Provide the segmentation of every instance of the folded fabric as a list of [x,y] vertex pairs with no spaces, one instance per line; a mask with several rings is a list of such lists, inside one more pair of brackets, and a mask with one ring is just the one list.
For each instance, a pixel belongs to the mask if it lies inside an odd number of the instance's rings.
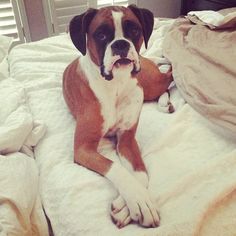
[[5,155],[11,153],[20,151],[23,146],[28,148],[27,154],[29,154],[30,145],[35,146],[37,141],[44,135],[45,131],[44,125],[39,122],[34,123],[32,115],[26,103],[26,99],[24,89],[19,82],[9,78],[0,82],[0,99],[1,103],[0,110],[0,154]]
[[236,10],[224,15],[219,12],[214,11],[210,11],[206,10],[207,11],[190,11],[187,16],[188,19],[194,23],[199,24],[206,25],[212,29],[218,29],[235,27],[236,25]]
[[8,66],[7,57],[9,49],[13,41],[13,38],[5,36],[0,35],[0,82],[3,79],[7,78],[9,74],[8,70]]

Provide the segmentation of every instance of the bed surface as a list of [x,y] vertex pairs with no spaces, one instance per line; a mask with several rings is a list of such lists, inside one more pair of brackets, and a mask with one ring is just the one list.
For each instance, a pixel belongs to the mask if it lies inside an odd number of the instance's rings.
[[[141,115],[137,133],[137,138],[150,178],[149,188],[155,197],[161,218],[161,225],[157,228],[143,228],[135,224],[131,224],[122,229],[118,229],[111,221],[109,213],[110,204],[117,194],[110,182],[97,174],[73,163],[73,137],[75,122],[68,110],[62,95],[62,74],[66,66],[79,55],[66,34],[29,44],[17,46],[9,54],[10,76],[24,87],[26,94],[26,100],[33,118],[45,126],[47,131],[43,138],[35,148],[34,153],[40,176],[39,181],[41,198],[46,213],[56,236],[94,235],[165,236],[202,235],[213,236],[231,236],[236,234],[235,222],[236,216],[236,145],[235,138],[227,132],[223,132],[196,111],[188,104],[184,103],[176,87],[171,90],[171,99],[177,111],[171,114],[162,112],[158,109],[157,102],[144,104]],[[148,50],[141,53],[162,66],[163,71],[167,68],[168,62],[162,55],[162,45],[165,34],[173,24],[173,20],[156,20],[155,29],[150,41]],[[118,161],[114,148],[108,140],[104,140],[101,144],[100,149],[102,153],[113,160]]]

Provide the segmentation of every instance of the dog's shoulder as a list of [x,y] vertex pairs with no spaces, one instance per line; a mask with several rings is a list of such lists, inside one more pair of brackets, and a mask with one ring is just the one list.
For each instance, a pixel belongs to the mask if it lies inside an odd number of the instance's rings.
[[89,103],[94,104],[98,103],[98,101],[94,93],[91,88],[82,68],[81,67],[80,61],[81,60],[77,59],[72,62],[72,63],[68,65],[64,72],[63,77],[63,93],[66,101],[73,115],[76,117],[78,112],[82,113],[81,112],[80,109],[84,110],[86,106],[88,109]]

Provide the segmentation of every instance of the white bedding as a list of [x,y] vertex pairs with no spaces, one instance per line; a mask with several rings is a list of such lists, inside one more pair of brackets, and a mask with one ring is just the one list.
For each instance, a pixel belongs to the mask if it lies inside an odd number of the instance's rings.
[[[46,213],[50,220],[55,236],[95,235],[162,236],[220,235],[231,236],[236,234],[235,220],[236,216],[236,198],[235,194],[236,184],[236,148],[235,137],[220,133],[187,104],[183,105],[182,99],[176,90],[172,90],[172,101],[177,108],[177,113],[169,114],[158,111],[156,102],[143,105],[143,107],[138,128],[137,137],[150,177],[149,189],[154,193],[161,218],[161,224],[159,228],[143,228],[135,224],[131,224],[122,229],[117,229],[111,220],[109,214],[111,201],[115,198],[116,192],[109,181],[95,173],[73,163],[73,137],[75,122],[67,108],[62,95],[62,74],[65,68],[78,54],[67,35],[63,35],[26,45],[19,46],[12,50],[9,58],[10,62],[11,76],[22,83],[26,90],[31,111],[35,119],[44,121],[47,127],[47,132],[35,149],[36,160],[39,167],[41,195]],[[142,54],[161,64],[168,62],[161,57],[162,53],[161,49],[163,37],[172,21],[156,22],[154,34],[152,35],[148,50]],[[109,142],[104,142],[101,152],[113,160],[118,161],[116,154]]]
[[0,235],[3,236],[7,235],[12,236],[48,236],[48,229],[39,194],[38,171],[33,155],[32,149],[43,135],[45,131],[44,127],[39,121],[34,121],[26,101],[26,95],[23,87],[20,82],[8,77],[7,51],[10,46],[12,39],[2,36],[0,36],[0,50],[0,99],[1,103],[0,108]]

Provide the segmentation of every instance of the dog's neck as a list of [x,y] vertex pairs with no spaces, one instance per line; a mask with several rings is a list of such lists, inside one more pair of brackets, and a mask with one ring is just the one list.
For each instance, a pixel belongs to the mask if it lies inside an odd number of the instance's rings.
[[[119,127],[118,121],[123,119],[124,110],[128,107],[128,109],[134,109],[133,106],[126,106],[130,103],[134,103],[136,110],[136,106],[141,107],[143,100],[143,93],[141,88],[139,87],[137,79],[131,75],[132,67],[113,68],[114,78],[110,81],[105,80],[105,78],[101,76],[100,72],[100,68],[90,60],[90,59],[87,55],[80,58],[79,65],[80,69],[84,71],[85,78],[88,82],[90,88],[98,100],[101,106],[101,114],[106,118],[103,127],[102,133],[109,135],[114,135]],[[131,121],[127,122],[135,123],[136,121],[137,112],[134,112],[134,120],[130,119]],[[139,101],[138,105],[136,100],[140,100]],[[137,110],[140,111],[139,107]]]

